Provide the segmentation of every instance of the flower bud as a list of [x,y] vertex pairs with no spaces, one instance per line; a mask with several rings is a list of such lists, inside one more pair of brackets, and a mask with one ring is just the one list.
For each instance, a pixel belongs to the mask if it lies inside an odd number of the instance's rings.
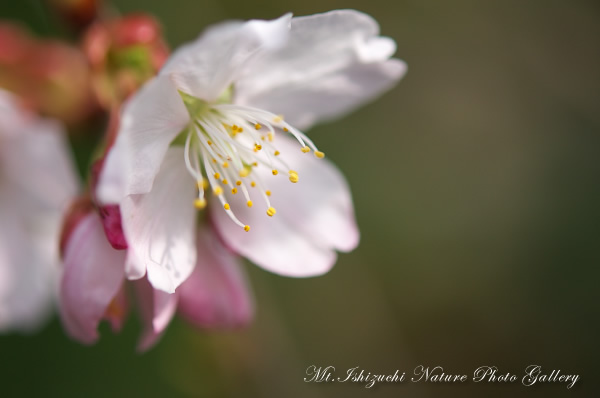
[[85,58],[78,49],[57,41],[49,40],[37,40],[29,36],[27,32],[16,25],[8,24],[0,24],[0,87],[13,92],[23,99],[26,104],[38,113],[60,119],[68,124],[78,123],[91,114],[95,108],[91,88],[89,67]]
[[33,97],[37,105],[42,113],[62,120],[70,124],[79,122],[89,115],[94,108],[94,103],[90,83],[90,71],[84,56],[78,49],[56,41],[43,41],[38,44],[35,49],[27,54],[26,72],[31,81],[36,83],[31,89],[29,95]]
[[119,105],[145,82],[157,73],[168,56],[168,50],[163,39],[160,26],[156,20],[150,16],[142,14],[133,14],[114,20],[98,22],[89,28],[83,40],[83,49],[93,70],[93,84],[96,95],[100,103],[107,109]]

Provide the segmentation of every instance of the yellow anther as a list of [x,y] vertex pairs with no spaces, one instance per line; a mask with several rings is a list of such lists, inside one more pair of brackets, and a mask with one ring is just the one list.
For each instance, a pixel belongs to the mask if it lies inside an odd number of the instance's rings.
[[243,128],[241,127],[238,128],[238,133],[242,133],[243,132]]
[[222,180],[223,184],[228,185],[228,180],[226,179],[224,179]]
[[272,207],[269,207],[267,210],[267,215],[271,217],[276,214],[276,209]]
[[232,128],[233,131],[237,131],[238,127],[238,126],[234,124],[231,128]]
[[283,116],[281,115],[279,115],[273,118],[273,122],[277,123],[281,123],[279,122],[283,121]]
[[324,158],[325,154],[323,152],[319,151],[315,151],[315,156],[318,158]]
[[265,136],[261,136],[261,140],[264,141],[265,140]]
[[247,167],[243,167],[239,172],[240,177],[247,177],[250,173],[251,170]]
[[262,148],[263,147],[259,144],[255,144],[254,148],[254,152],[260,151]]
[[268,190],[265,192],[267,196],[271,196],[271,192],[272,191]]
[[293,183],[297,183],[299,179],[297,171],[291,170],[289,172],[289,180]]
[[214,175],[215,180],[216,179],[220,179],[220,173],[216,172]]
[[253,205],[253,203],[250,199],[247,203],[248,208],[249,207],[252,207]]
[[280,155],[280,153],[277,149],[274,153],[275,157],[276,156]]
[[310,148],[307,146],[305,146],[301,148],[301,150],[303,153],[307,153],[310,152]]
[[288,128],[284,127],[283,130],[285,132],[289,132]]
[[196,198],[194,201],[194,206],[195,208],[200,210],[205,208],[207,204],[206,200],[203,198]]
[[207,144],[210,145],[212,145],[212,142],[209,140],[207,140]]
[[252,165],[253,167],[257,167],[258,165],[258,163],[257,162],[253,162]]
[[203,179],[202,181],[197,181],[196,184],[196,188],[198,189],[202,188],[203,189],[207,189],[209,184],[207,180]]
[[223,193],[223,189],[219,186],[215,186],[217,187],[214,187],[213,192],[215,195],[221,195]]
[[271,143],[273,141],[274,137],[273,133],[271,132],[269,132],[268,135],[268,139]]
[[232,188],[231,192],[233,193],[231,194],[236,194],[238,192],[237,188]]
[[226,210],[230,210],[230,205],[227,203],[224,204],[224,209]]
[[244,228],[244,229],[247,233],[250,229],[250,226],[249,225],[245,225]]
[[237,187],[238,185],[239,187],[242,183],[242,181],[238,180],[236,182]]
[[223,168],[228,168],[229,166],[230,165],[226,162],[225,162],[222,164]]
[[272,173],[275,177],[278,173],[278,170],[274,169],[273,168]]
[[255,127],[256,130],[260,130],[262,126],[258,123],[256,123],[254,127]]
[[213,163],[217,163],[217,161],[214,157],[212,160]]
[[253,180],[251,183],[251,187],[256,187],[256,184]]

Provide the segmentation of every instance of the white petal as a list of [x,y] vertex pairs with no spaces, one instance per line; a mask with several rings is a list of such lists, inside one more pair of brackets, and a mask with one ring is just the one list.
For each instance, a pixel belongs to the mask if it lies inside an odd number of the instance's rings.
[[[229,195],[228,200],[239,219],[252,227],[247,233],[231,222],[221,207],[212,208],[211,215],[216,227],[225,243],[232,249],[266,269],[279,274],[298,277],[318,275],[327,272],[333,265],[336,259],[335,249],[342,251],[348,251],[354,249],[358,243],[359,236],[354,217],[350,193],[344,178],[334,166],[324,159],[318,159],[310,154],[303,154],[296,143],[285,137],[277,137],[275,143],[290,166],[299,173],[299,183],[293,184],[283,175],[274,176],[264,167],[259,168],[262,181],[273,193],[270,198],[272,206],[278,211],[274,217],[266,216],[266,206],[258,196],[252,198],[254,205],[251,209],[247,207],[240,195]],[[254,193],[252,187],[249,192]]]
[[23,110],[18,103],[18,98],[13,94],[0,88],[0,137],[9,137],[14,136],[22,130],[24,126],[30,123],[33,118],[32,114]]
[[185,127],[189,121],[188,113],[177,90],[171,81],[166,77],[158,77],[145,84],[124,107],[119,132],[115,143],[109,152],[102,170],[97,190],[97,196],[99,201],[104,204],[118,204],[125,195],[146,193],[150,191],[156,174],[171,142]]
[[47,320],[53,306],[54,286],[58,275],[57,262],[57,257],[43,251],[35,243],[26,229],[27,224],[22,215],[15,213],[19,206],[8,196],[12,193],[6,191],[6,185],[0,184],[0,246],[0,332],[11,331],[32,331],[38,328]]
[[339,10],[326,13],[293,19],[289,42],[283,49],[267,54],[252,65],[235,85],[236,103],[265,109],[277,114],[283,114],[288,122],[299,128],[306,128],[318,121],[333,119],[351,111],[392,87],[405,73],[406,65],[398,60],[388,60],[396,48],[393,39],[378,36],[379,28],[376,22],[368,15],[352,10]]
[[112,248],[106,238],[100,218],[96,213],[91,213],[82,219],[73,231],[66,246],[64,260],[65,268],[61,285],[60,298],[61,317],[68,333],[74,338],[83,343],[90,344],[95,342],[98,338],[98,325],[105,315],[110,303],[117,295],[124,280],[124,267],[125,253]]
[[5,177],[10,180],[16,189],[20,189],[24,198],[41,209],[52,209],[59,211],[66,207],[78,191],[78,182],[63,128],[57,121],[39,119],[25,125],[13,136],[3,140],[0,146],[0,167]]
[[147,273],[150,283],[157,289],[172,293],[178,285],[186,279],[192,271],[196,261],[196,242],[195,238],[196,212],[193,203],[195,192],[195,183],[190,177],[185,167],[182,147],[174,147],[169,149],[154,182],[152,190],[146,194],[126,196],[121,205],[122,225],[129,247],[126,268],[128,279],[139,279]]
[[300,129],[306,129],[316,123],[334,119],[354,110],[377,97],[383,92],[393,87],[406,70],[406,65],[401,61],[393,59],[381,63],[369,64],[355,64],[331,74],[322,76],[312,81],[296,82],[276,88],[252,97],[247,100],[252,106],[268,110],[276,114],[284,115],[286,122]]
[[39,325],[47,316],[53,304],[59,274],[58,261],[58,238],[63,210],[77,190],[77,181],[61,126],[56,122],[39,118],[21,108],[13,95],[0,90],[0,221],[0,263],[0,303],[0,329],[29,329]]
[[212,101],[218,98],[253,60],[263,55],[266,51],[270,51],[280,47],[286,43],[292,14],[286,14],[278,19],[270,21],[252,20],[245,23],[237,22],[231,22],[215,26],[209,29],[199,37],[196,41],[180,47],[173,55],[160,73],[170,77],[182,91],[208,101]]

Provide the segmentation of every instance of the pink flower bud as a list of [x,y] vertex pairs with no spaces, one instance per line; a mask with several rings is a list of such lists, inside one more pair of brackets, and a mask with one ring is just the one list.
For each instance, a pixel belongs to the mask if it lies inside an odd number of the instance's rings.
[[[122,228],[120,207],[117,205],[107,205],[103,206],[99,206],[98,210],[107,239],[113,248],[117,250],[122,250],[127,249],[128,245]],[[103,163],[103,159],[94,162],[91,168],[91,182],[92,192],[94,192]]]
[[111,29],[111,35],[117,48],[121,48],[136,45],[152,45],[161,40],[161,28],[158,22],[151,16],[143,14],[131,14],[120,19],[114,22]]

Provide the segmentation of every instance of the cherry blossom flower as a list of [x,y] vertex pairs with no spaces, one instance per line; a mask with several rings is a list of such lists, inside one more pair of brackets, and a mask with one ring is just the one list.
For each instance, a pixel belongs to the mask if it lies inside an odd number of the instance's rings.
[[28,331],[40,326],[48,316],[53,306],[56,284],[59,272],[58,237],[64,208],[77,191],[77,181],[61,125],[56,121],[40,118],[22,108],[15,96],[0,89],[0,221],[0,312],[0,331],[18,330]]
[[336,251],[349,251],[355,248],[359,240],[349,188],[341,173],[324,158],[324,153],[301,131],[318,122],[338,118],[393,87],[406,71],[405,63],[391,57],[395,51],[395,41],[379,35],[378,24],[368,15],[351,9],[295,18],[289,14],[272,21],[227,22],[210,28],[195,41],[181,47],[169,59],[157,77],[145,84],[124,107],[120,132],[103,168],[97,194],[103,204],[120,204],[125,235],[129,243],[125,268],[126,276],[131,279],[146,277],[155,288],[171,293],[190,275],[197,261],[196,238],[197,210],[209,206],[208,220],[228,247],[266,269],[283,275],[299,277],[318,275],[328,271],[336,261]]
[[109,321],[114,332],[120,331],[130,307],[126,290],[133,290],[143,326],[143,332],[138,344],[138,350],[144,351],[152,347],[158,340],[170,322],[177,309],[188,322],[200,328],[231,328],[245,325],[253,316],[253,302],[238,258],[224,248],[220,242],[205,229],[198,232],[198,263],[189,278],[183,283],[174,295],[153,288],[145,278],[131,282],[125,281],[125,266],[126,250],[117,250],[108,240],[99,214],[94,211],[92,205],[84,199],[75,207],[70,216],[74,224],[68,228],[63,244],[65,270],[61,281],[60,298],[60,312],[64,327],[71,337],[85,344],[93,344],[99,339],[98,326],[103,319]]

